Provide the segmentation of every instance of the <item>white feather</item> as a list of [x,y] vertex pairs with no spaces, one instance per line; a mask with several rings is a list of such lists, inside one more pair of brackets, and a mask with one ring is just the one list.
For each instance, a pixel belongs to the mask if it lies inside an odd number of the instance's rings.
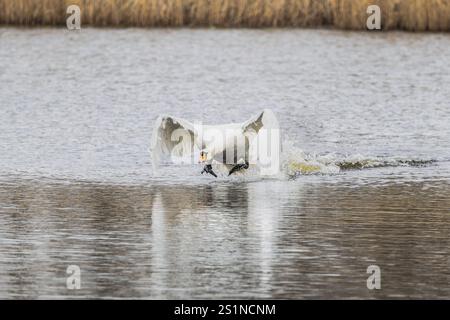
[[[249,143],[246,152],[252,155],[256,155],[256,145],[257,139],[262,131],[266,131],[274,129],[279,130],[278,122],[273,112],[266,108],[264,111],[242,123],[237,123],[218,125],[195,125],[184,119],[167,115],[158,117],[154,125],[151,146],[153,168],[157,168],[163,155],[170,155],[173,162],[175,157],[179,157],[184,158],[192,156],[193,150],[207,150],[207,161],[216,163],[221,162],[218,158],[226,150],[234,150],[235,147],[239,150],[246,148],[245,140],[248,139]],[[237,159],[236,163],[241,163],[244,159]],[[231,164],[227,160],[225,164]]]

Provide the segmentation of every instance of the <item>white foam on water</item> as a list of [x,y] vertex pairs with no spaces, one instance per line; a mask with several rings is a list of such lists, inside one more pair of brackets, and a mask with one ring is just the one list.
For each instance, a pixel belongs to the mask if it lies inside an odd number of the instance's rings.
[[282,162],[282,171],[290,178],[294,178],[303,175],[331,175],[340,173],[349,170],[360,170],[373,168],[406,166],[404,167],[425,166],[430,165],[437,161],[433,159],[411,158],[389,156],[391,157],[369,156],[363,155],[358,153],[349,155],[341,155],[334,153],[320,154],[310,153],[306,153],[300,148],[296,146],[294,142],[290,140],[286,140],[283,145]]

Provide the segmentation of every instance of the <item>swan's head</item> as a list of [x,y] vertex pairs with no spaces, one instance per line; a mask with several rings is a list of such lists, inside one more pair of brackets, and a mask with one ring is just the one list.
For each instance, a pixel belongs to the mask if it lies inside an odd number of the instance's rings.
[[208,151],[204,150],[202,150],[201,149],[200,154],[199,162],[202,163],[206,162],[208,159]]

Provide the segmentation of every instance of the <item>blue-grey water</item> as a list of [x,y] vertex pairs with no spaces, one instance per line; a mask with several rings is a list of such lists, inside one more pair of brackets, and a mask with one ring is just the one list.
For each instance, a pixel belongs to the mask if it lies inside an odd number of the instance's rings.
[[[0,28],[0,298],[336,298],[450,298],[450,73],[450,36],[446,34],[362,33],[319,30],[207,30],[83,29],[78,32],[47,28],[26,29]],[[206,123],[240,122],[265,108],[273,109],[280,121],[283,138],[283,168],[281,176],[270,180],[254,176],[227,178],[200,175],[200,165],[165,165],[158,173],[153,172],[149,150],[154,119],[163,112]],[[381,267],[381,290],[368,290],[366,281],[369,264]],[[72,291],[66,287],[68,265],[81,267],[81,289]]]

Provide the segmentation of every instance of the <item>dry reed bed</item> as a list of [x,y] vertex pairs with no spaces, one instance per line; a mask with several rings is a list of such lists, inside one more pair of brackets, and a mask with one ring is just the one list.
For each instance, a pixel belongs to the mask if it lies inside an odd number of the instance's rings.
[[0,0],[0,24],[13,25],[64,25],[66,20],[66,8],[73,3],[79,5],[82,11],[82,25],[101,26],[169,27],[189,26],[194,27],[214,26],[219,27],[314,27],[329,26],[341,29],[365,29],[367,16],[366,9],[369,4],[378,4],[382,11],[382,24],[384,30],[397,29],[415,31],[450,31],[450,0],[257,0]]

